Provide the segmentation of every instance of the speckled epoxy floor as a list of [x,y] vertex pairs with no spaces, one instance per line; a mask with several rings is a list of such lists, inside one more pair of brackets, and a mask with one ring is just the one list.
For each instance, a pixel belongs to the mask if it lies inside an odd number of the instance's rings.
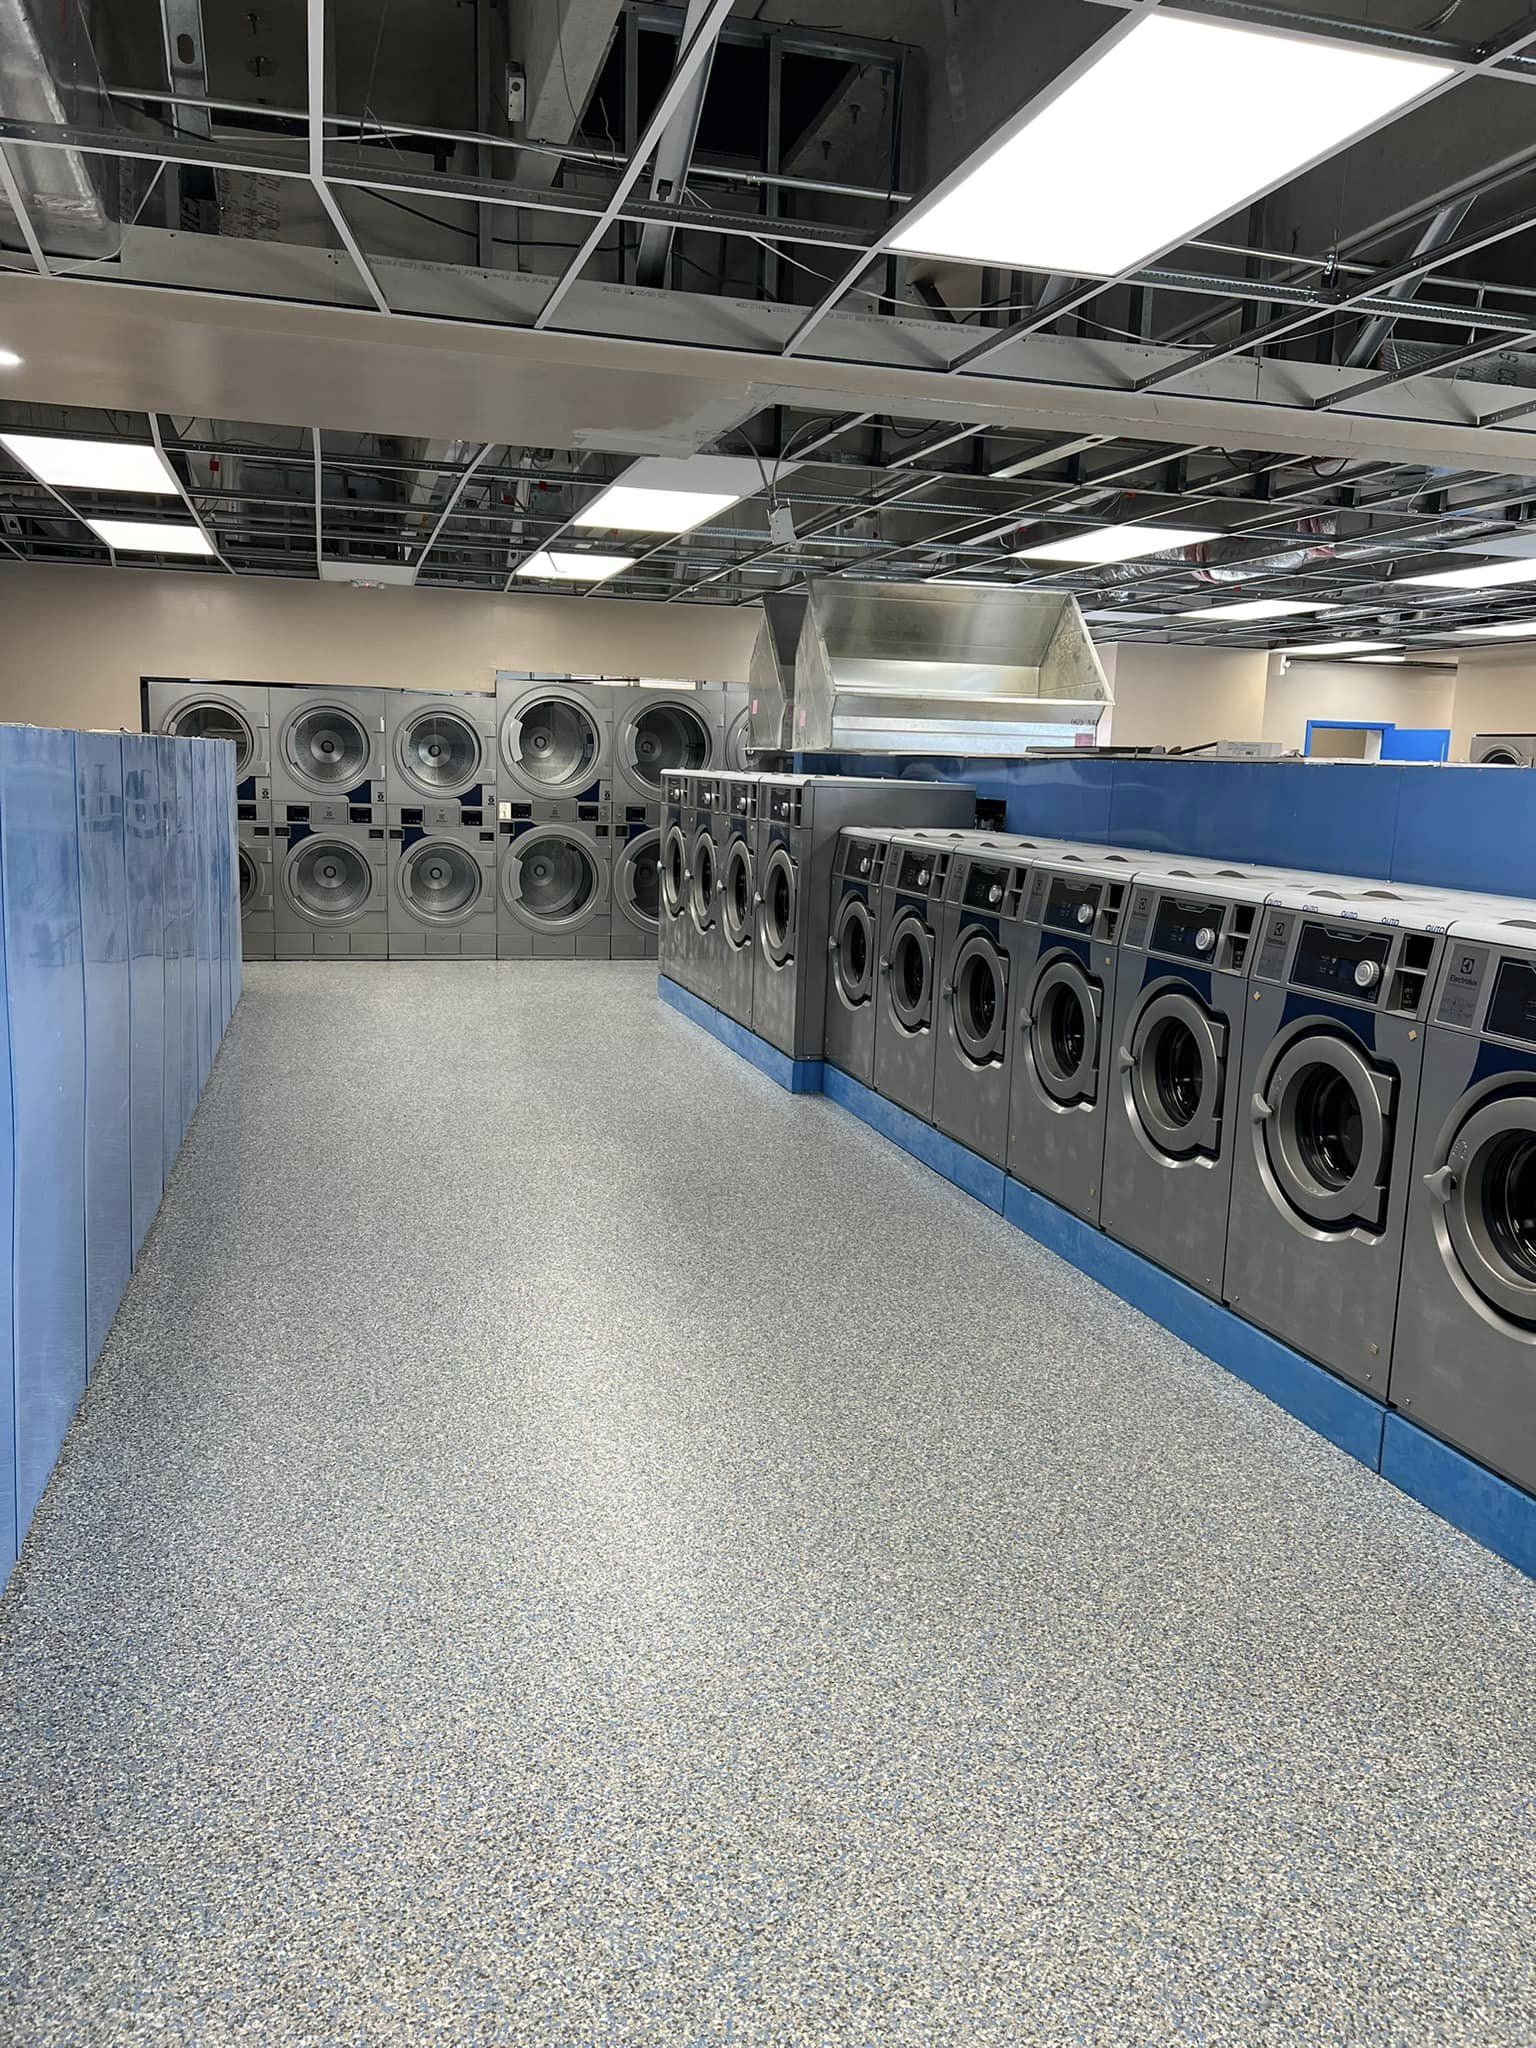
[[0,1616],[0,2039],[9,2044],[558,2044],[558,2048],[918,2048],[918,2043],[1529,2048],[1536,2035],[1536,1589],[821,1100],[792,1100],[658,1003],[644,967],[256,966],[161,1216]]

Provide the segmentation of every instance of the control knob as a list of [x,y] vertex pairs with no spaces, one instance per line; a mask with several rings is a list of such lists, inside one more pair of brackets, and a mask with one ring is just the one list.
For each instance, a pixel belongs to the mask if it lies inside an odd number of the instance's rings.
[[1194,941],[1195,949],[1202,954],[1208,952],[1215,946],[1216,936],[1214,929],[1208,926],[1203,926],[1197,931]]
[[1094,913],[1092,905],[1086,902],[1079,905],[1076,914],[1077,923],[1084,926],[1092,922]]
[[1355,985],[1362,990],[1368,990],[1375,986],[1380,977],[1380,967],[1375,961],[1364,959],[1355,964],[1354,975]]

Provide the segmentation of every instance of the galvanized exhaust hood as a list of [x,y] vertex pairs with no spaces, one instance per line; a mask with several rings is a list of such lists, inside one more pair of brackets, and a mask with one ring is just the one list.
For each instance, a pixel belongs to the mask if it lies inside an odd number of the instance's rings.
[[859,583],[814,578],[803,593],[768,596],[751,668],[753,746],[782,750],[1013,756],[1043,745],[1072,745],[1078,734],[1091,733],[1113,698],[1075,597],[1058,591]]

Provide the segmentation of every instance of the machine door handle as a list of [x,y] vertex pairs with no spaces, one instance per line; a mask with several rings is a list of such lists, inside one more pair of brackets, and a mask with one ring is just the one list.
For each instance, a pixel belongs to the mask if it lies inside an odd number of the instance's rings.
[[954,993],[954,984],[951,982],[945,982],[942,986],[942,994],[944,999],[949,999],[953,997]]
[[887,957],[881,959],[879,963],[879,970],[882,975],[889,975],[891,964],[889,958]]
[[1028,1009],[1023,1009],[1018,1017],[1016,1029],[1022,1034],[1030,1032],[1034,1026],[1034,1020]]
[[1255,1123],[1262,1123],[1270,1119],[1274,1113],[1273,1107],[1260,1093],[1254,1093],[1251,1103],[1251,1116]]
[[828,950],[829,954],[835,956],[839,951],[839,941],[835,936],[828,939]]
[[753,898],[754,906],[761,906],[764,900],[762,893],[755,890]]
[[1424,1184],[1433,1198],[1442,1204],[1448,1202],[1458,1184],[1457,1174],[1448,1164],[1431,1172],[1424,1177]]
[[1120,1047],[1117,1054],[1117,1063],[1121,1072],[1129,1072],[1135,1067],[1136,1063],[1135,1057],[1127,1047]]

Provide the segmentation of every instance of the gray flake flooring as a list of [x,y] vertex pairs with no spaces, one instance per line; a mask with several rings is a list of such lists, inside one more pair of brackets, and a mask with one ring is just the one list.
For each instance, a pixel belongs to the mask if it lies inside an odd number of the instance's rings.
[[0,1619],[0,2040],[9,2043],[538,2044],[538,2048],[901,2048],[935,2043],[1529,2048],[1536,2035],[1536,1589],[822,1101],[793,1101],[657,1003],[644,967],[258,966]]

